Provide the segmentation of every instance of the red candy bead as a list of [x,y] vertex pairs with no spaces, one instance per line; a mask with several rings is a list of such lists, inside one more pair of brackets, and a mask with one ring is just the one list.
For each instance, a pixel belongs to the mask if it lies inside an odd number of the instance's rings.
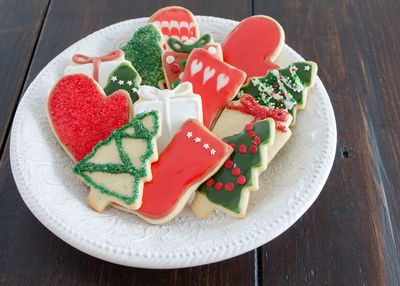
[[244,185],[245,184],[247,180],[245,176],[241,175],[243,176],[239,176],[237,179],[237,183],[240,185]]
[[239,151],[242,155],[243,154],[247,152],[247,146],[243,144],[242,143],[239,147]]
[[261,141],[259,137],[257,135],[253,140],[252,142],[256,145],[259,145]]
[[254,131],[251,131],[247,132],[247,134],[249,137],[253,137],[257,135],[256,134]]
[[234,189],[234,184],[231,182],[227,183],[225,186],[225,190],[228,191],[233,191]]
[[236,167],[234,168],[233,168],[231,172],[233,176],[239,176],[241,172],[240,168]]
[[236,145],[233,143],[229,145],[234,149],[235,149]]
[[175,63],[176,64],[171,65],[171,70],[173,73],[177,73],[181,70],[180,69],[179,65]]
[[258,147],[255,145],[251,145],[249,149],[250,153],[254,154],[257,153]]
[[232,168],[233,167],[233,163],[232,160],[228,159],[224,164],[224,167],[228,169]]
[[212,187],[214,185],[215,181],[211,178],[209,179],[208,179],[206,183],[208,187]]
[[222,189],[223,185],[223,183],[221,182],[217,182],[214,186],[214,188],[218,191],[220,191]]
[[253,124],[249,123],[250,124],[246,124],[245,129],[246,131],[250,131],[254,129],[254,128]]

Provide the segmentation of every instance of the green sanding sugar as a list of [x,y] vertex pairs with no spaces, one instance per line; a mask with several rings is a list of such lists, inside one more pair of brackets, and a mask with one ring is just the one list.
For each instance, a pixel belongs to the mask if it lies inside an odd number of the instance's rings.
[[158,28],[153,24],[147,24],[147,25],[138,29],[127,43],[121,47],[125,54],[125,58],[131,62],[142,78],[142,85],[149,85],[159,87],[160,81],[164,80],[164,74],[162,66],[162,35]]

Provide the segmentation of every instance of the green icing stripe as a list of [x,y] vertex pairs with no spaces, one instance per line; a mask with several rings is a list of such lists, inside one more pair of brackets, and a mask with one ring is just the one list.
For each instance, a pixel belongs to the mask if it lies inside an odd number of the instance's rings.
[[174,51],[177,52],[186,53],[190,53],[193,49],[202,47],[208,44],[212,41],[212,37],[211,34],[205,34],[196,41],[195,43],[191,44],[185,44],[180,41],[180,40],[173,38],[169,38],[167,41],[168,46]]
[[132,64],[123,63],[113,70],[113,71],[109,76],[108,80],[107,85],[104,89],[106,95],[110,95],[114,92],[121,89],[126,90],[129,94],[133,102],[137,101],[138,97],[137,90],[141,82],[141,79],[138,73],[131,65]]
[[127,43],[121,47],[125,54],[126,59],[130,61],[138,72],[142,78],[142,85],[149,85],[159,87],[160,81],[164,81],[164,74],[162,64],[162,35],[158,28],[153,24],[150,23],[145,26],[138,29]]
[[291,64],[287,68],[269,71],[266,76],[250,79],[248,84],[243,86],[240,91],[240,94],[249,94],[253,96],[257,102],[270,108],[275,109],[284,109],[294,115],[294,110],[297,104],[302,104],[304,96],[305,88],[309,86],[312,82],[313,72],[313,65],[307,62],[300,62]]
[[[105,140],[98,143],[93,149],[91,153],[84,157],[81,161],[74,165],[73,172],[79,176],[81,176],[88,185],[104,194],[115,197],[129,205],[135,202],[139,193],[139,180],[146,176],[147,176],[146,167],[146,161],[154,154],[154,148],[152,141],[158,132],[159,128],[159,119],[157,111],[151,111],[137,114],[131,122],[116,130]],[[131,196],[124,196],[117,193],[94,181],[87,173],[92,173],[94,172],[102,172],[112,174],[119,174],[124,173],[132,175],[134,178],[134,183]],[[146,141],[147,148],[145,153],[140,158],[141,165],[140,168],[136,168],[125,151],[122,146],[122,138],[138,139],[142,139]],[[114,140],[115,141],[122,164],[106,163],[108,164],[99,164],[88,162],[88,161],[95,156],[98,149],[109,144]],[[142,120],[148,116],[152,116],[154,119],[154,125],[151,131],[149,130],[143,125]],[[132,127],[134,130],[133,134],[129,134],[124,131]]]
[[[251,138],[246,130],[245,130],[235,135],[224,138],[223,140],[230,144],[234,144],[234,151],[230,158],[233,164],[232,166],[227,166],[227,163],[211,178],[214,182],[212,186],[207,185],[210,181],[210,180],[202,184],[198,190],[200,193],[205,194],[210,201],[225,208],[237,213],[240,213],[241,209],[241,202],[243,191],[246,188],[252,186],[253,182],[251,181],[253,169],[261,166],[263,158],[267,154],[262,154],[261,151],[264,145],[270,142],[271,134],[271,128],[270,121],[265,120],[252,124],[254,129],[250,131],[256,134]],[[254,144],[255,135],[259,137],[259,142],[257,150],[254,154],[250,152],[250,146]],[[237,183],[240,176],[245,176],[246,180],[246,183],[241,185]],[[229,191],[226,190],[227,183],[233,183],[233,190]],[[216,185],[219,181],[224,185],[219,191],[216,189]],[[243,153],[240,152],[241,145],[246,146],[247,152]],[[233,174],[233,169],[236,167],[240,169],[240,174]]]

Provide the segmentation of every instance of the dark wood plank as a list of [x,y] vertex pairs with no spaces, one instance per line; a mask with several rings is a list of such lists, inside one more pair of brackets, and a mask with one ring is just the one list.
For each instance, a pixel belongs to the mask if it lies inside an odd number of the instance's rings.
[[25,76],[30,62],[43,21],[48,4],[48,0],[31,0],[27,1],[19,0],[14,1],[0,0],[0,53],[1,57],[0,74],[2,90],[0,98],[0,154],[8,131],[7,128],[13,115],[14,109],[23,85]]
[[397,14],[400,9],[400,2],[395,0],[379,1],[324,1],[322,6],[321,1],[263,1],[255,0],[255,13],[270,15],[280,21],[286,31],[287,43],[308,59],[315,60],[320,66],[319,74],[328,89],[335,111],[338,128],[338,151],[331,175],[320,197],[310,210],[287,232],[262,248],[261,254],[263,272],[261,279],[264,285],[400,285],[399,253],[400,229],[400,194],[396,191],[400,187],[398,155],[400,151],[399,138],[400,118],[398,98],[400,63],[396,50],[400,43],[398,28],[400,20]]
[[[233,259],[219,263],[186,269],[161,271],[137,269],[111,264],[89,256],[74,249],[53,235],[35,219],[21,200],[13,180],[9,164],[9,141],[0,164],[0,284],[13,285],[116,285],[255,285],[257,272],[255,250]],[[54,56],[79,39],[107,25],[131,18],[148,16],[162,6],[171,5],[171,1],[157,1],[159,2],[122,0],[114,1],[96,1],[96,6],[89,0],[58,1],[52,0],[26,81],[25,89],[37,74]],[[197,14],[212,15],[240,20],[249,15],[251,8],[250,1],[238,0],[217,2],[208,0],[196,3],[189,1],[177,1],[172,4],[185,6]],[[236,10],[232,7],[242,7]]]

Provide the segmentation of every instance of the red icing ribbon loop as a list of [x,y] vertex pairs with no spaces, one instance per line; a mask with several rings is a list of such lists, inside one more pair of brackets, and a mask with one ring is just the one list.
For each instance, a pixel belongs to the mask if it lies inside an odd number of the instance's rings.
[[84,64],[93,63],[93,78],[97,83],[99,79],[99,69],[101,62],[113,61],[113,60],[117,59],[122,56],[124,55],[123,51],[119,50],[114,50],[112,51],[111,51],[107,54],[101,56],[95,57],[90,57],[83,54],[76,54],[72,57],[72,61],[77,64]]
[[287,121],[288,116],[288,112],[283,110],[275,109],[270,109],[257,103],[253,97],[248,94],[244,94],[240,99],[238,105],[232,102],[226,106],[228,109],[235,110],[248,114],[254,117],[252,123],[268,118],[272,118],[276,123],[276,128],[281,131],[286,133],[286,127],[278,122],[283,122]]

